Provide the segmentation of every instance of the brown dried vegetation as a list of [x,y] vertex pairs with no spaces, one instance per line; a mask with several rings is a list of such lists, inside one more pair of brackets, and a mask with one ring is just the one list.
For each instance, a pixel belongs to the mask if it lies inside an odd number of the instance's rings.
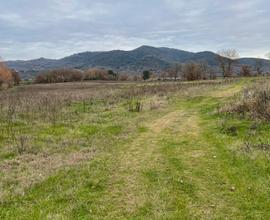
[[12,74],[11,72],[5,65],[1,60],[0,63],[0,88],[3,87],[10,87],[12,84]]
[[235,113],[255,119],[264,120],[269,122],[270,120],[270,88],[269,83],[259,83],[256,85],[246,89],[233,101],[229,103],[221,109],[221,112],[231,113]]

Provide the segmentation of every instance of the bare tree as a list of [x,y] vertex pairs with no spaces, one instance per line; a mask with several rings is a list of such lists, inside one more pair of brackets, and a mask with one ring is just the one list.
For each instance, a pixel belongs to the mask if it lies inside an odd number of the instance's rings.
[[168,75],[166,71],[162,71],[160,74],[160,78],[164,81],[166,79],[167,75]]
[[13,69],[11,69],[11,72],[14,85],[17,86],[20,84],[21,80],[20,74],[15,70]]
[[251,67],[248,65],[242,65],[241,68],[240,75],[244,77],[250,77],[252,74]]
[[190,63],[186,63],[188,64],[183,65],[183,78],[188,81],[190,81],[206,79],[205,77],[204,79],[205,73],[204,65],[192,62]]
[[238,52],[234,49],[224,49],[217,52],[217,59],[219,63],[220,67],[222,71],[223,77],[228,77],[232,76],[232,72],[233,64],[236,63],[236,60],[239,56]]
[[263,73],[263,63],[262,59],[257,58],[255,62],[255,66],[257,75],[262,75]]
[[180,74],[182,70],[182,65],[180,64],[176,64],[168,70],[168,77],[173,78],[175,79],[173,80],[177,80],[177,79]]
[[197,64],[199,69],[200,70],[202,79],[215,79],[215,74],[213,70],[208,64],[206,61],[202,61]]

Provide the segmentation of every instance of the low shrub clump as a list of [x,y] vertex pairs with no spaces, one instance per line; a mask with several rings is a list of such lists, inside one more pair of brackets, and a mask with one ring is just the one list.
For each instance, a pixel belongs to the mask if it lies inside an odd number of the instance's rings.
[[240,72],[240,76],[247,77],[253,76],[252,75],[252,70],[250,66],[248,65],[243,65],[241,68]]
[[270,122],[270,87],[269,83],[266,83],[262,84],[258,84],[252,87],[245,89],[240,96],[234,101],[228,104],[221,109],[221,112],[231,113],[235,113],[239,114],[243,116],[247,116],[253,119],[257,119],[266,121]]
[[188,63],[184,65],[183,70],[183,78],[188,81],[192,81],[197,80],[207,79],[207,74],[204,70],[201,65],[194,63]]
[[143,108],[142,102],[141,102],[138,100],[129,100],[128,103],[128,108],[130,112],[141,112]]
[[117,76],[116,75],[112,70],[107,71],[107,70],[95,68],[91,69],[89,69],[84,72],[84,80],[115,80]]

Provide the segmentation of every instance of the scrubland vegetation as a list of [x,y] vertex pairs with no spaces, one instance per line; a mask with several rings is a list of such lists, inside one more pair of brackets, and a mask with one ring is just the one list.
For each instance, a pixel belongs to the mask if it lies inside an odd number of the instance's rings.
[[[188,82],[173,81],[169,82],[86,82],[27,85],[0,92],[0,219],[266,219],[270,218],[269,183],[270,140],[269,113],[269,78],[250,78],[207,80]],[[190,64],[185,71],[194,73],[194,65]],[[77,78],[78,71],[73,71],[68,76]],[[97,74],[89,73],[91,78]]]
[[262,81],[244,89],[239,98],[237,95],[236,99],[227,104],[227,105],[223,107],[222,111],[225,112],[232,113],[230,114],[236,113],[245,117],[251,118],[253,120],[262,120],[268,122],[270,122],[270,86],[268,82],[266,83]]
[[19,85],[19,84],[21,80],[19,73],[18,74],[15,70],[11,70],[6,67],[4,63],[0,60],[0,89],[3,88],[9,88],[13,86],[14,85]]

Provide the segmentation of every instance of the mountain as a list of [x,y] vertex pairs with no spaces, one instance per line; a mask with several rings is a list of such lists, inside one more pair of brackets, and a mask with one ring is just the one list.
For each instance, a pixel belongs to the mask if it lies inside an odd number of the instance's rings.
[[[43,58],[25,61],[8,61],[7,64],[10,68],[17,70],[25,78],[31,78],[40,71],[49,69],[64,68],[72,68],[85,69],[95,67],[100,67],[119,71],[140,72],[147,69],[148,70],[159,71],[168,68],[176,63],[199,62],[203,61],[208,63],[211,67],[218,68],[218,63],[216,59],[217,54],[210,51],[207,51],[195,53],[182,50],[162,47],[158,48],[149,46],[143,46],[130,51],[116,50],[104,52],[85,52],[76,54],[60,59],[49,59]],[[256,58],[242,58],[238,60],[238,64],[241,65],[243,64],[255,67],[256,63]],[[265,70],[270,70],[270,61],[262,59]]]

